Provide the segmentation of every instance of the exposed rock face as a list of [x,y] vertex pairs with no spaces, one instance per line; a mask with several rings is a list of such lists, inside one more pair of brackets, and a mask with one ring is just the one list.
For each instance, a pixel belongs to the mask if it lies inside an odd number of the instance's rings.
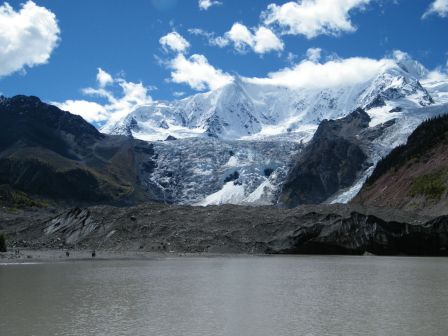
[[407,144],[396,148],[378,164],[375,170],[353,202],[365,205],[381,207],[390,207],[412,211],[421,211],[433,215],[444,215],[448,213],[448,117],[444,116],[425,122],[419,126],[409,138]]
[[306,226],[298,230],[291,238],[294,242],[280,251],[281,253],[344,254],[359,254],[365,252],[381,255],[395,255],[399,254],[410,255],[448,255],[448,217],[441,217],[420,225],[415,225],[401,222],[387,221],[373,215],[367,215],[353,211],[349,217],[335,217],[329,224],[317,223],[310,227]]
[[48,223],[44,230],[44,235],[50,236],[58,232],[64,232],[65,238],[65,242],[68,244],[73,244],[79,241],[83,237],[87,236],[94,231],[97,227],[96,223],[92,219],[90,215],[90,211],[86,209],[75,208],[55,218]]
[[75,248],[177,252],[241,253],[362,254],[366,252],[383,255],[448,255],[448,216],[432,219],[402,212],[355,207],[328,205],[298,207],[290,210],[267,207],[217,206],[209,207],[170,206],[151,204],[130,208],[98,207],[68,210],[59,215],[35,216],[23,216],[18,224],[15,218],[5,218],[2,229],[7,232],[11,245],[38,248]]
[[86,204],[102,202],[107,203],[128,203],[151,199],[151,190],[140,184],[140,177],[151,173],[152,159],[154,152],[152,145],[123,136],[110,136],[99,133],[95,128],[80,117],[60,110],[56,107],[43,103],[36,97],[17,96],[12,98],[3,98],[0,102],[0,118],[5,126],[0,133],[0,184],[7,184],[19,190],[46,198],[51,198],[68,202],[80,202]]
[[315,204],[322,203],[339,190],[351,186],[356,179],[360,171],[366,168],[366,161],[367,157],[362,140],[358,135],[365,129],[369,127],[370,118],[364,110],[359,109],[344,118],[335,120],[324,120],[320,125],[313,138],[290,172],[284,185],[281,197],[281,201],[288,206],[296,206],[300,204]]

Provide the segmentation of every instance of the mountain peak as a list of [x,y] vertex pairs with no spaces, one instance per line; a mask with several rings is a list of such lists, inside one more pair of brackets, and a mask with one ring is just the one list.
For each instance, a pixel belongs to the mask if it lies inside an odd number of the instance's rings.
[[41,104],[42,104],[42,102],[39,98],[35,96],[17,95],[10,98],[4,96],[0,96],[0,103],[4,105],[9,104],[17,106],[35,106]]
[[399,51],[395,51],[393,55],[395,61],[400,68],[415,78],[419,80],[425,78],[429,73],[428,69],[427,69],[419,62],[412,58],[409,54]]
[[335,119],[345,117],[360,106],[368,111],[380,109],[391,110],[398,106],[405,109],[411,109],[431,105],[434,101],[429,92],[418,81],[428,72],[423,66],[402,52],[395,52],[394,56],[384,65],[372,79],[364,83],[344,86],[336,88],[299,88],[250,83],[236,74],[232,82],[215,90],[168,102],[155,102],[151,105],[139,107],[129,115],[103,131],[116,134],[129,134],[129,129],[132,136],[144,140],[163,140],[170,134],[179,139],[191,137],[201,137],[205,135],[231,140],[285,136],[293,137],[295,141],[310,139],[310,134],[304,134],[303,129],[316,130],[319,123],[325,119]]
[[11,98],[2,97],[0,107],[0,114],[2,121],[9,127],[2,130],[0,138],[6,144],[15,142],[19,134],[28,144],[57,146],[58,141],[54,140],[55,144],[48,144],[52,137],[59,139],[58,133],[63,132],[72,136],[79,142],[83,142],[103,137],[97,129],[79,116],[61,110],[55,106],[49,105],[43,102],[38,97],[32,96],[18,95]]

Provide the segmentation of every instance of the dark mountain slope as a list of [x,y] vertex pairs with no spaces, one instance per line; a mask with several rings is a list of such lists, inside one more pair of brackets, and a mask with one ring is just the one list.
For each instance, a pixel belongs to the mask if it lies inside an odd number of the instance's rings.
[[[0,100],[0,107],[1,119],[4,125],[0,134],[0,150],[4,150],[11,146],[18,144],[27,146],[40,147],[46,148],[63,156],[74,159],[78,158],[76,151],[83,155],[83,149],[97,141],[105,137],[105,136],[98,132],[95,127],[86,122],[80,117],[60,110],[55,106],[44,104],[36,97],[16,96],[9,99],[2,97]],[[71,146],[66,146],[69,141]]]
[[321,122],[312,140],[301,154],[293,168],[289,173],[280,197],[280,202],[287,206],[292,207],[302,204],[318,204],[324,202],[338,191],[352,185],[356,180],[360,172],[366,169],[370,164],[367,160],[368,148],[371,140],[381,135],[384,129],[390,126],[394,121],[373,128],[369,128],[370,116],[362,109],[358,109],[346,117],[335,120],[325,120]]
[[42,102],[36,97],[17,96],[9,99],[2,97],[0,101],[0,118],[5,126],[0,133],[0,184],[5,184],[33,195],[70,202],[83,203],[133,203],[151,198],[151,191],[145,189],[141,182],[141,178],[153,165],[152,157],[154,154],[152,146],[144,142],[122,136],[108,136],[100,133],[91,125],[79,117]]
[[398,147],[382,160],[378,164],[375,170],[353,202],[362,204],[411,210],[421,210],[431,214],[448,214],[448,116],[446,115],[423,122],[411,135],[406,144]]

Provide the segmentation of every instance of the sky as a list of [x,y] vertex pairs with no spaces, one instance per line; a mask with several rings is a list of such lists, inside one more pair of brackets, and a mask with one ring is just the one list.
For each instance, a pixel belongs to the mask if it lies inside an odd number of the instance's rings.
[[308,85],[321,81],[328,85],[338,85],[345,80],[360,80],[390,57],[413,57],[430,70],[446,75],[448,64],[448,0],[227,0],[79,0],[73,1],[47,0],[0,2],[0,93],[6,96],[20,94],[35,95],[64,109],[82,115],[86,120],[100,125],[112,115],[125,115],[138,105],[157,100],[171,100],[218,88],[230,82],[236,75],[262,82],[289,85]]

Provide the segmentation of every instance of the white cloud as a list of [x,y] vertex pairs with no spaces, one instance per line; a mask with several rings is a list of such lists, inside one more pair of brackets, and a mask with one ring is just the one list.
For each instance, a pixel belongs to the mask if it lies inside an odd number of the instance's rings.
[[442,17],[448,17],[448,0],[435,0],[429,7],[422,17],[425,18],[433,14],[438,15]]
[[213,35],[213,33],[210,33],[201,28],[191,28],[187,31],[191,34],[201,36],[209,37]]
[[208,32],[200,28],[193,28],[188,30],[190,34],[191,34],[204,37],[207,39],[209,44],[213,46],[217,46],[221,48],[225,47],[225,46],[229,45],[230,41],[224,37],[220,36],[216,36],[216,34],[212,32]]
[[445,70],[441,68],[438,68],[434,70],[429,72],[428,72],[427,76],[423,79],[423,82],[447,82],[448,80],[448,68],[446,72]]
[[177,98],[179,98],[185,96],[186,93],[182,91],[175,91],[174,93],[173,91],[173,96]]
[[169,62],[168,67],[172,69],[171,76],[171,81],[177,83],[183,83],[187,84],[192,88],[196,90],[216,89],[229,83],[233,80],[232,76],[212,66],[204,55],[195,54],[187,58],[182,54],[178,54],[177,57]]
[[242,53],[246,52],[248,48],[252,49],[255,53],[262,54],[274,51],[281,51],[285,48],[283,42],[268,28],[262,26],[257,28],[252,32],[244,25],[240,23],[235,23],[227,33],[221,39],[221,45],[226,46],[229,42],[233,43],[236,50]]
[[240,23],[234,23],[230,30],[222,36],[217,36],[213,33],[205,31],[199,28],[189,29],[191,34],[205,37],[210,45],[222,48],[232,44],[237,51],[241,53],[245,53],[249,50],[253,50],[256,54],[264,54],[273,51],[282,51],[284,48],[284,44],[271,29],[263,26],[256,28],[250,29],[246,26]]
[[99,122],[103,121],[108,118],[109,114],[105,108],[101,105],[97,103],[84,100],[68,100],[62,103],[53,103],[61,109],[61,110],[68,111],[73,114],[79,115],[87,121],[90,122]]
[[175,52],[184,52],[190,47],[190,43],[182,36],[178,33],[174,31],[162,37],[161,37],[159,41],[162,47],[166,50],[170,49]]
[[424,78],[420,80],[423,82],[436,82],[440,83],[444,82],[447,83],[448,81],[448,59],[445,64],[437,66],[436,68],[430,71],[427,71]]
[[254,38],[253,35],[245,25],[239,23],[235,23],[231,28],[225,35],[225,38],[232,42],[237,50],[241,52],[244,52],[248,46],[252,47],[254,42],[253,41]]
[[15,11],[7,2],[0,6],[0,76],[4,76],[25,69],[25,68],[47,63],[53,50],[58,45],[60,31],[56,17],[52,12],[45,8],[38,6],[31,0],[22,5],[21,10]]
[[209,42],[211,45],[216,46],[222,48],[226,47],[231,42],[224,37],[220,36],[209,39]]
[[245,78],[246,81],[254,83],[276,85],[298,88],[328,88],[352,85],[363,83],[374,77],[384,67],[391,66],[394,64],[392,60],[386,59],[377,60],[366,58],[352,57],[354,58],[331,60],[324,63],[319,63],[307,59],[292,67],[283,69],[279,71],[270,73],[267,78]]
[[282,28],[284,34],[303,35],[309,39],[313,38],[319,35],[336,35],[342,32],[352,32],[356,30],[351,21],[349,15],[352,10],[357,8],[361,9],[371,1],[369,0],[298,0],[288,2],[282,5],[270,4],[262,16],[266,25],[277,25]]
[[269,29],[265,27],[259,27],[255,32],[254,39],[254,43],[253,48],[256,53],[263,54],[272,51],[281,51],[284,49],[284,45],[282,41]]
[[287,56],[286,57],[287,62],[290,64],[294,64],[296,60],[298,57],[297,55],[291,52],[288,52]]
[[320,48],[309,48],[306,53],[308,59],[313,62],[317,63],[321,58],[322,49]]
[[[145,87],[142,83],[137,83],[129,82],[122,78],[114,78],[99,67],[97,75],[97,82],[98,86],[93,88],[91,87],[83,89],[83,95],[105,99],[106,103],[102,104],[86,100],[68,100],[64,102],[52,102],[57,106],[62,109],[81,116],[87,121],[92,122],[101,123],[105,121],[111,122],[116,121],[125,116],[134,110],[139,106],[151,103],[152,99],[149,93],[149,88]],[[120,97],[116,97],[112,89],[118,89],[122,92]],[[110,86],[114,85],[115,87],[106,90],[106,85]]]
[[222,3],[222,2],[214,0],[198,0],[198,5],[201,11],[202,10],[207,10],[211,7],[214,6],[223,4]]
[[98,68],[97,79],[97,81],[100,87],[103,88],[113,83],[114,80],[113,79],[111,75],[100,68]]

